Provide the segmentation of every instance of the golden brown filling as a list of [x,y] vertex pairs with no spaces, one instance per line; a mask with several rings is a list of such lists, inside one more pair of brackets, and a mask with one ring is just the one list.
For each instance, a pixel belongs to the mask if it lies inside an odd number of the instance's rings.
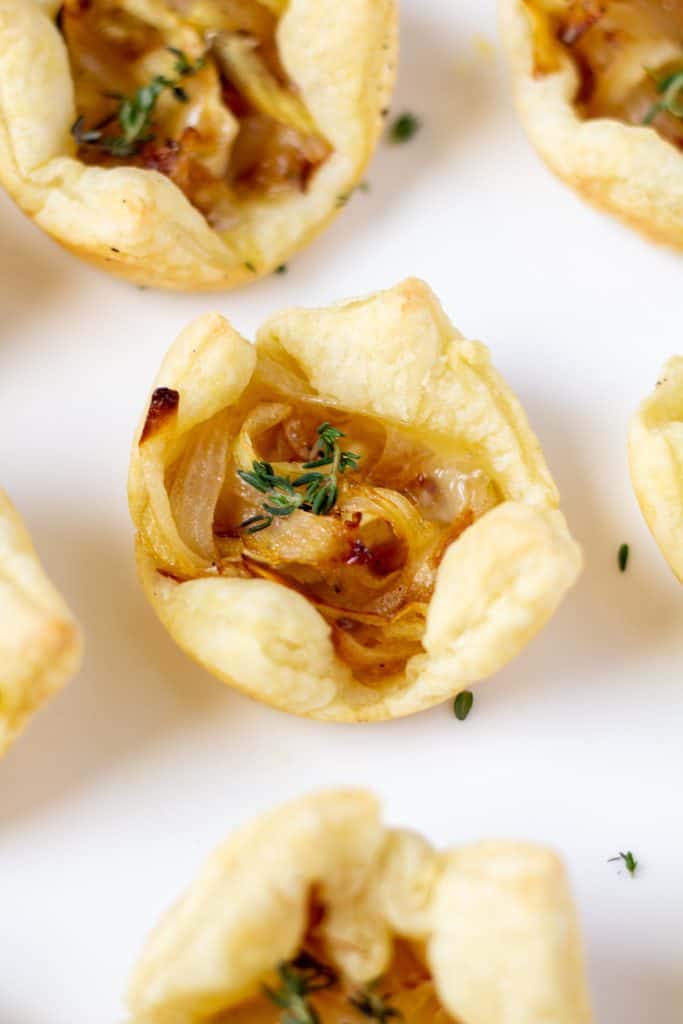
[[402,670],[407,660],[421,651],[427,606],[433,591],[437,569],[448,545],[500,499],[495,486],[469,453],[446,450],[402,428],[387,425],[371,417],[347,414],[309,393],[281,367],[261,359],[253,382],[236,410],[220,414],[197,430],[167,478],[172,510],[181,538],[225,574],[265,578],[295,589],[313,603],[331,626],[337,652],[359,677],[370,681]]
[[211,1024],[360,1024],[364,1021],[373,1020],[386,1024],[403,1021],[407,1024],[448,1024],[453,1020],[441,1006],[429,971],[420,948],[405,941],[395,942],[391,964],[383,976],[367,986],[360,988],[350,982],[329,963],[319,931],[322,916],[309,930],[304,947],[296,958],[278,966],[264,983],[261,994],[234,1008],[211,1019]]
[[548,0],[526,0],[534,24],[537,71],[542,73],[555,70],[557,41],[570,54],[578,69],[580,82],[575,101],[578,111],[586,118],[608,117],[635,125],[652,125],[665,138],[676,145],[683,146],[683,2],[678,0]]
[[227,230],[239,221],[238,206],[245,199],[305,189],[316,170],[331,152],[280,62],[276,38],[278,3],[268,0],[66,0],[57,19],[67,45],[74,82],[78,118],[73,129],[82,161],[108,166],[127,164],[158,171],[170,177],[216,229]]

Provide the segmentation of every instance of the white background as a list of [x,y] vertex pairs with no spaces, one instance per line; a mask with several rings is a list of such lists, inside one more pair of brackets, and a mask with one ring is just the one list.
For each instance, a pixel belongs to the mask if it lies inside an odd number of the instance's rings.
[[[547,173],[526,142],[513,112],[499,50],[494,1],[403,0],[401,73],[392,112],[410,108],[424,119],[421,134],[405,147],[382,145],[368,175],[370,194],[357,193],[325,237],[290,263],[289,271],[238,293],[201,297],[141,291],[80,264],[27,223],[5,197],[0,202],[0,479],[26,517],[46,566],[83,623],[88,650],[81,675],[42,713],[3,762],[0,774],[0,1024],[117,1024],[126,978],[146,931],[192,876],[203,856],[238,823],[294,795],[325,784],[360,783],[380,791],[390,820],[416,827],[443,845],[494,835],[544,840],[564,852],[584,926],[596,1018],[604,1024],[679,1024],[683,1017],[683,871],[681,813],[683,710],[683,599],[638,512],[629,483],[626,454],[627,420],[669,354],[681,350],[681,262],[587,207]],[[582,579],[546,630],[512,665],[476,690],[474,710],[464,724],[454,719],[450,704],[396,723],[347,728],[300,720],[243,699],[182,656],[156,620],[136,584],[125,495],[129,441],[162,355],[183,325],[202,310],[218,309],[249,337],[266,315],[288,304],[318,304],[392,284],[410,273],[428,280],[461,330],[490,344],[497,365],[522,399],[559,484],[570,525],[584,547],[587,563]],[[642,861],[634,880],[606,859],[627,847]],[[628,572],[619,574],[615,557],[622,541],[632,545]]]

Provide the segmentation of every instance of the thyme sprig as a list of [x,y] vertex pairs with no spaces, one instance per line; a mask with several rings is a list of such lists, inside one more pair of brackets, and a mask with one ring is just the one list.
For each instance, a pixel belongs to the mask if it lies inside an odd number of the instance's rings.
[[625,852],[619,852],[618,856],[614,857],[608,859],[608,862],[624,861],[623,862],[627,870],[632,877],[634,876],[638,866],[638,862],[630,850]]
[[[81,147],[92,148],[119,158],[126,158],[136,154],[142,145],[154,140],[155,136],[150,131],[151,122],[159,97],[168,89],[178,102],[186,103],[190,99],[181,84],[182,80],[197,73],[205,65],[202,57],[193,63],[183,51],[175,47],[167,47],[175,58],[174,71],[176,76],[172,78],[156,74],[148,84],[141,87],[131,96],[119,94],[109,94],[111,98],[119,101],[117,110],[93,128],[86,128],[84,116],[79,116],[71,128],[71,134]],[[104,130],[116,123],[118,133],[107,134]]]
[[320,1017],[309,998],[311,994],[333,986],[337,980],[336,973],[328,966],[319,961],[309,953],[303,952],[291,961],[281,963],[277,968],[280,984],[277,989],[264,985],[263,990],[264,994],[283,1011],[280,1018],[280,1024],[321,1024]]
[[[288,516],[298,509],[320,516],[328,514],[337,502],[339,484],[337,478],[348,470],[357,470],[361,456],[351,451],[342,451],[338,442],[345,434],[327,421],[317,427],[317,439],[311,454],[311,460],[303,464],[302,468],[309,471],[292,479],[275,473],[272,465],[267,461],[253,460],[251,471],[238,470],[237,474],[242,480],[265,496],[261,506],[263,511],[244,520],[239,526],[249,533],[256,533],[271,526],[275,518]],[[328,472],[319,472],[324,467],[329,467]]]
[[656,91],[661,98],[651,106],[643,118],[642,123],[649,126],[659,113],[666,112],[677,118],[683,118],[683,69],[679,69],[658,78],[656,72],[648,71],[649,76],[653,79]]
[[381,996],[376,990],[377,983],[373,983],[357,995],[349,997],[349,1003],[364,1016],[380,1022],[380,1024],[385,1024],[392,1019],[403,1019],[401,1011],[389,1004],[386,996]]

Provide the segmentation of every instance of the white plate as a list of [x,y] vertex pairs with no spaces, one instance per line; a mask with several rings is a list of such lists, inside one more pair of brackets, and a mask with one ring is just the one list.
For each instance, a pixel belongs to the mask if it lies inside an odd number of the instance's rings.
[[[80,677],[35,721],[0,769],[0,1021],[4,1024],[112,1024],[121,1020],[125,979],[146,932],[192,876],[202,857],[239,822],[309,788],[336,783],[370,784],[384,796],[390,820],[415,826],[441,844],[499,835],[544,840],[564,852],[583,919],[597,1019],[608,1024],[680,1024],[683,1012],[683,873],[680,793],[683,761],[682,596],[641,519],[628,480],[625,440],[628,418],[670,352],[681,351],[681,261],[585,206],[544,169],[526,142],[511,107],[497,36],[495,0],[403,0],[401,76],[392,111],[412,110],[424,119],[422,133],[404,147],[383,145],[368,175],[370,193],[357,192],[333,228],[280,275],[239,293],[201,297],[141,291],[87,268],[26,223],[6,198],[0,203],[0,479],[26,517],[47,567],[84,624],[88,652]],[[524,402],[562,491],[565,512],[588,557],[584,577],[544,633],[506,670],[476,690],[474,711],[464,724],[454,719],[449,705],[397,723],[362,727],[321,725],[272,711],[236,695],[183,657],[158,623],[136,584],[125,495],[129,441],[158,364],[175,334],[190,318],[207,309],[221,310],[248,336],[269,312],[294,303],[319,304],[394,283],[412,273],[432,284],[458,328],[489,343],[497,365]],[[606,859],[627,848],[642,861],[634,880]],[[632,545],[628,571],[620,575],[616,559],[621,542]]]

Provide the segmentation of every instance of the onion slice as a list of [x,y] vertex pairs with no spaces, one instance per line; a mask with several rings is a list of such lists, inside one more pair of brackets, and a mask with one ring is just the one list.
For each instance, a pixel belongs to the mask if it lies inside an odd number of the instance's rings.
[[174,479],[169,491],[171,507],[179,535],[185,544],[208,561],[213,563],[216,559],[216,549],[213,524],[216,505],[225,480],[229,445],[228,415],[223,411],[203,425],[186,448],[175,470]]

